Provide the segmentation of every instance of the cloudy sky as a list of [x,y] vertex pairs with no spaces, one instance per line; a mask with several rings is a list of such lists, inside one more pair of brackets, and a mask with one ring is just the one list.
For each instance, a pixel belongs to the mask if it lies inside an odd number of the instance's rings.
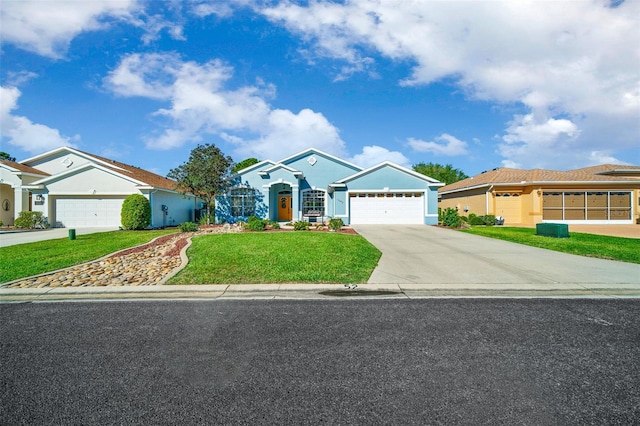
[[4,0],[1,4],[0,124],[2,133],[1,149],[20,160],[66,144],[164,174],[188,159],[190,150],[199,143],[213,143],[237,161],[250,157],[277,160],[312,146],[366,167],[388,159],[406,166],[422,162],[449,163],[470,175],[496,167],[568,169],[604,163],[640,164],[640,1],[548,1],[310,0],[142,1],[130,0],[54,1]]

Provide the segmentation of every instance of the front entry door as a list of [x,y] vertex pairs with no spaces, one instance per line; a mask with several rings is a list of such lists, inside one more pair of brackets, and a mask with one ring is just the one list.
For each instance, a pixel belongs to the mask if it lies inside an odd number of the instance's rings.
[[292,218],[292,197],[289,195],[278,195],[278,221],[290,221]]

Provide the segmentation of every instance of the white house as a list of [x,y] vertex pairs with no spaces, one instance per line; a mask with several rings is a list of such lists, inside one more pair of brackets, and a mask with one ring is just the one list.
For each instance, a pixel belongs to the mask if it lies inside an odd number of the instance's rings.
[[19,212],[29,210],[42,212],[52,227],[119,227],[122,203],[129,194],[140,193],[150,200],[152,213],[152,227],[170,226],[194,220],[195,210],[201,206],[194,196],[185,196],[176,191],[176,182],[151,172],[69,147],[62,147],[18,162],[0,161],[0,197],[2,201],[2,219],[5,225],[12,225]]

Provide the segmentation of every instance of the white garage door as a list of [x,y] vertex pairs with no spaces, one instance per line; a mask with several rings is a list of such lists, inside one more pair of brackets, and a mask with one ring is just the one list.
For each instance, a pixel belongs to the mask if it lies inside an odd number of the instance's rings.
[[422,193],[350,193],[350,218],[351,224],[424,224],[424,199]]
[[107,198],[103,199],[89,198],[58,198],[56,201],[56,226],[73,227],[116,227],[120,226],[120,217],[122,204],[125,199],[119,198]]

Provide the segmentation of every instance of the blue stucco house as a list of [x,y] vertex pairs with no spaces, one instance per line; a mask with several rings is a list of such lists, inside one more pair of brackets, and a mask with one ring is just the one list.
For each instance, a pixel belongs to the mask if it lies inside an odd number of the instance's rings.
[[253,215],[266,219],[283,222],[306,220],[312,222],[318,222],[332,218],[340,218],[347,224],[437,224],[438,188],[445,185],[436,180],[390,162],[385,162],[366,169],[316,149],[311,148],[278,161],[266,160],[244,169],[230,176],[231,185],[227,194],[216,199],[216,218],[220,222],[234,223]]

